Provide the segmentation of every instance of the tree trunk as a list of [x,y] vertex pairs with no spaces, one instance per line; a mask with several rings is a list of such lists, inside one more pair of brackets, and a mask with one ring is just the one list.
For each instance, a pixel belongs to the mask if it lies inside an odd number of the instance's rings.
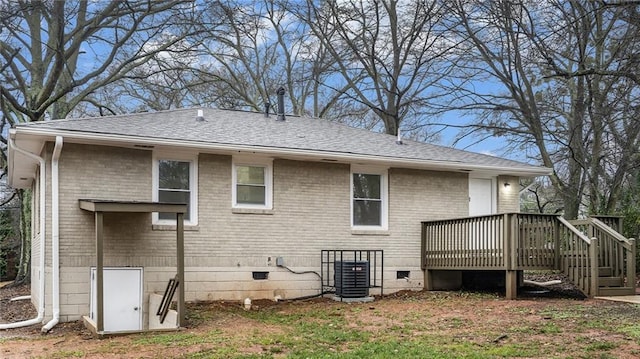
[[24,284],[30,282],[31,254],[30,250],[31,246],[31,194],[30,190],[18,190],[18,196],[20,200],[20,207],[21,211],[20,216],[20,229],[21,247],[18,268],[16,277],[14,281],[14,285]]

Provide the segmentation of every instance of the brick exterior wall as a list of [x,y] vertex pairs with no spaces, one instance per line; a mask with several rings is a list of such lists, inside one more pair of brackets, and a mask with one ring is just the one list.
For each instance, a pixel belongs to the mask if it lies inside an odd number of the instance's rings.
[[[405,289],[423,289],[423,276],[420,266],[420,221],[468,216],[468,174],[393,168],[388,169],[389,191],[389,230],[377,233],[352,231],[350,224],[350,165],[343,164],[275,159],[273,163],[273,210],[265,214],[233,213],[231,202],[232,156],[200,153],[198,157],[198,226],[185,228],[185,300],[240,300],[244,298],[288,298],[319,293],[320,283],[315,274],[297,275],[275,265],[275,257],[283,257],[286,265],[298,271],[320,271],[320,251],[324,249],[384,249],[384,293]],[[78,199],[105,199],[148,201],[152,199],[152,152],[147,150],[67,144],[63,148],[60,160],[60,232],[61,320],[75,320],[89,313],[89,268],[95,265],[94,214],[79,209]],[[167,282],[175,273],[175,231],[170,228],[152,227],[151,214],[104,214],[104,266],[144,267],[144,292],[143,303],[147,304],[149,292],[163,292]],[[253,271],[269,272],[268,280],[253,280]],[[500,207],[507,208],[514,197],[504,195],[499,198]],[[396,271],[409,271],[409,279],[396,279]],[[50,278],[48,274],[46,304],[50,302]],[[47,242],[50,242],[50,223],[47,224]],[[48,304],[47,315],[52,311]]]
[[[497,180],[498,191],[497,192],[498,195],[497,206],[498,213],[504,213],[519,212],[520,210],[519,193],[520,189],[518,177],[510,176],[499,176]],[[510,184],[507,186],[504,184]]]

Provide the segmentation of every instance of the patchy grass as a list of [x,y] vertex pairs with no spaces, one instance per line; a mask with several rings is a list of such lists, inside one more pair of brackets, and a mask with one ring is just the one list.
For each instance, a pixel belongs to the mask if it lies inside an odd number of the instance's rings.
[[96,340],[72,332],[60,337],[37,337],[37,346],[25,339],[3,339],[0,357],[15,358],[103,358],[292,358],[336,358],[340,359],[363,358],[508,358],[516,357],[537,358],[634,358],[640,355],[640,307],[628,304],[593,300],[579,301],[563,299],[530,299],[509,301],[494,294],[451,292],[422,293],[402,293],[369,303],[351,304],[322,300],[276,304],[264,301],[255,301],[257,309],[245,312],[238,303],[204,303],[188,305],[188,328],[175,332],[151,333]]

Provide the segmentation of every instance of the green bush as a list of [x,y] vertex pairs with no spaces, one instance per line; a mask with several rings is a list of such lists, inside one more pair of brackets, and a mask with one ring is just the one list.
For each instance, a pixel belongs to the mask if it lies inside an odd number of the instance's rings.
[[10,211],[6,210],[0,210],[0,280],[4,280],[7,272],[7,258],[6,256],[10,254],[11,243],[14,239],[13,219]]

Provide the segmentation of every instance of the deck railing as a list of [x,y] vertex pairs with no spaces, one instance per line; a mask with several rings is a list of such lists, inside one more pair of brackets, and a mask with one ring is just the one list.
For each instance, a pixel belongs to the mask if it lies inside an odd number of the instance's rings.
[[504,252],[509,249],[505,246],[505,233],[508,229],[508,215],[490,215],[489,216],[462,218],[426,222],[422,223],[422,263],[423,269],[448,269],[455,268],[478,269],[504,269],[506,266],[505,259],[509,256]]
[[583,232],[561,217],[556,217],[560,224],[559,229],[561,264],[561,269],[567,276],[582,292],[591,297],[597,295],[598,283],[598,241],[596,237],[589,238]]
[[477,269],[515,270],[522,269],[550,269],[559,268],[560,259],[557,253],[558,243],[558,225],[554,215],[507,213],[494,215],[424,222],[422,224],[422,264],[424,269]]
[[601,221],[603,223],[619,233],[622,233],[623,229],[623,217],[618,216],[606,215],[595,215],[590,217],[591,218],[597,219]]
[[556,216],[552,215],[528,214],[516,214],[518,232],[516,237],[517,259],[516,269],[550,269],[559,268],[560,262],[560,257],[557,250],[559,247],[559,238],[558,234],[559,226]]
[[600,267],[612,267],[612,276],[624,278],[626,283],[623,286],[632,288],[635,293],[636,281],[636,248],[635,239],[631,238],[627,239],[618,232],[608,226],[597,218],[592,218],[593,229],[595,237],[599,238],[600,249],[599,253]]
[[589,238],[567,221],[556,215],[508,213],[485,216],[422,222],[422,268],[432,270],[517,270],[562,269],[576,285],[588,295],[596,295],[598,283],[598,241],[594,238]]
[[582,232],[589,236],[598,238],[599,249],[598,252],[598,263],[599,267],[608,269],[609,276],[623,278],[625,282],[624,286],[635,290],[636,284],[635,278],[636,268],[636,250],[635,239],[622,236],[616,229],[620,229],[621,226],[619,221],[615,221],[616,217],[593,217],[582,220],[572,221]]

